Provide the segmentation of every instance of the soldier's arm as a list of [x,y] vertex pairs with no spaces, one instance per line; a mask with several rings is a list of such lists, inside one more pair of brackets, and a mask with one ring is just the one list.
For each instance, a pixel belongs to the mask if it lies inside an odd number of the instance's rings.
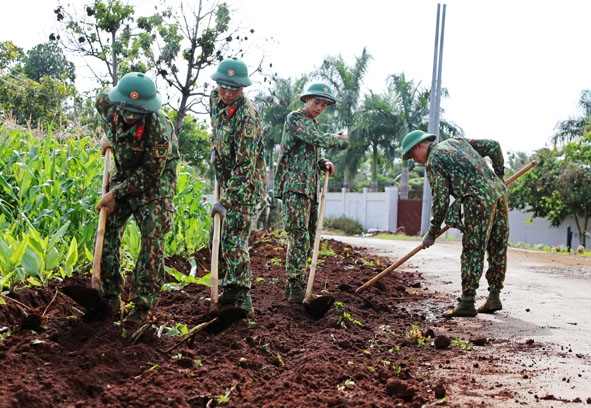
[[288,119],[287,125],[295,138],[299,139],[309,144],[323,148],[336,148],[343,149],[347,147],[349,143],[348,140],[343,139],[337,135],[330,134],[319,131],[313,120],[301,115],[291,115]]
[[431,165],[430,164],[427,173],[428,180],[432,191],[432,206],[431,210],[432,214],[428,231],[437,236],[441,229],[441,226],[444,221],[449,205],[450,190],[448,178],[444,176],[445,169],[438,163]]
[[489,139],[470,139],[468,141],[473,148],[483,157],[490,157],[492,166],[495,173],[498,177],[503,178],[504,176],[504,158],[502,150],[499,143],[497,141]]

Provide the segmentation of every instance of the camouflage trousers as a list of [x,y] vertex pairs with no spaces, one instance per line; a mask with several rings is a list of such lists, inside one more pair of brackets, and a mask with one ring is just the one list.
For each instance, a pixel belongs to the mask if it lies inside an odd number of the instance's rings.
[[315,238],[318,215],[318,203],[310,199],[305,195],[291,192],[287,192],[283,194],[283,205],[282,218],[288,241],[287,245],[286,260],[286,274],[289,281],[296,281],[305,282],[306,278],[306,268],[308,259],[311,254]]
[[120,298],[125,283],[120,270],[121,261],[120,252],[121,240],[130,216],[133,215],[141,233],[141,240],[140,249],[132,277],[129,297],[128,301],[133,302],[136,308],[147,310],[151,309],[157,304],[164,281],[165,235],[170,229],[173,221],[173,210],[172,199],[164,198],[153,201],[133,210],[125,199],[116,201],[115,212],[108,215],[107,219],[101,264],[101,281],[100,294],[106,298]]
[[500,291],[503,287],[507,266],[507,249],[509,232],[507,196],[502,196],[494,205],[487,205],[477,198],[471,196],[463,199],[465,229],[462,239],[461,269],[462,295],[466,297],[475,297],[483,271],[485,251],[487,256],[488,268],[485,275],[489,291]]
[[265,217],[265,222],[264,226],[265,230],[272,230],[279,229],[281,228],[280,215],[280,211],[277,205],[269,208],[269,211],[266,218]]
[[222,220],[219,268],[219,276],[222,280],[221,286],[236,286],[250,289],[252,284],[252,272],[249,253],[249,239],[251,234],[252,224],[252,219],[255,213],[254,207],[246,207],[241,207],[242,211],[234,210],[228,207],[226,217]]

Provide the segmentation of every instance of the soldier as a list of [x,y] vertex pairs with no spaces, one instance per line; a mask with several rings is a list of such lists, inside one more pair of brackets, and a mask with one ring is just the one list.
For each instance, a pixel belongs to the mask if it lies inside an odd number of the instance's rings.
[[259,116],[252,103],[243,92],[244,87],[251,85],[246,66],[240,59],[228,58],[221,62],[212,78],[218,85],[210,94],[210,111],[212,130],[212,163],[221,194],[219,200],[213,206],[212,215],[219,214],[222,218],[221,254],[219,267],[223,290],[218,300],[221,306],[230,305],[244,310],[251,316],[254,312],[250,291],[252,283],[252,275],[248,244],[256,206],[263,199],[266,170],[263,158],[263,141]]
[[331,177],[335,170],[333,163],[320,156],[319,148],[336,148],[343,149],[348,146],[348,137],[343,134],[334,135],[321,132],[316,119],[326,108],[336,102],[329,86],[322,83],[314,83],[300,96],[300,100],[305,103],[304,107],[288,114],[284,124],[280,157],[278,162],[274,188],[278,199],[283,201],[282,219],[288,240],[286,259],[286,271],[287,279],[284,295],[291,303],[301,303],[305,295],[306,266],[315,237],[318,209],[318,184],[321,176],[326,170]]
[[157,304],[164,279],[165,235],[171,228],[173,219],[173,198],[176,193],[176,170],[179,157],[178,144],[172,123],[166,114],[160,110],[161,100],[157,93],[153,81],[142,73],[132,72],[123,76],[116,87],[100,91],[96,99],[96,109],[105,123],[106,135],[101,140],[101,148],[103,155],[108,147],[112,149],[116,166],[109,184],[109,191],[102,196],[96,208],[99,212],[104,206],[108,212],[101,265],[101,283],[99,292],[109,306],[112,317],[121,316],[121,293],[125,283],[120,270],[120,245],[127,221],[133,215],[141,232],[141,247],[133,273],[129,298],[131,308],[122,321],[122,336],[132,332],[146,320],[150,311]]
[[[462,294],[457,306],[442,315],[447,318],[455,316],[472,317],[479,313],[492,313],[501,309],[500,292],[503,287],[507,265],[507,250],[509,231],[506,187],[503,182],[504,172],[504,163],[503,154],[498,142],[491,140],[480,140],[457,138],[434,144],[436,136],[416,129],[405,136],[402,143],[403,157],[425,165],[427,177],[433,193],[432,216],[428,231],[423,238],[421,247],[426,248],[434,244],[436,238],[446,217],[451,221],[447,223],[463,232],[462,243],[461,266]],[[488,269],[485,276],[488,282],[489,294],[485,303],[476,311],[474,304],[475,295],[483,272],[485,251],[487,253]],[[464,209],[463,224],[459,215],[460,203]],[[454,204],[448,209],[450,195],[455,198]],[[492,163],[492,171],[484,158],[489,157]]]

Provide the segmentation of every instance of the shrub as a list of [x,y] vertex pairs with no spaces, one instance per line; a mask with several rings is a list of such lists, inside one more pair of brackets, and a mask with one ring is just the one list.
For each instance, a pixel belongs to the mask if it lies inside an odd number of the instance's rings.
[[329,218],[324,221],[324,226],[333,229],[341,230],[347,235],[353,235],[360,234],[364,231],[362,225],[358,222],[352,219],[343,216],[336,218]]

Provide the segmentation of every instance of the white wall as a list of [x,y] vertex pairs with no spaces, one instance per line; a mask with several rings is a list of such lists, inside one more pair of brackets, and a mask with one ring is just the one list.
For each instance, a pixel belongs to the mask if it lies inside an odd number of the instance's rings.
[[[546,219],[538,218],[531,220],[531,214],[515,210],[509,213],[510,234],[509,238],[509,242],[515,244],[521,243],[533,246],[540,244],[552,246],[566,246],[567,242],[567,228],[570,224],[573,233],[572,237],[571,248],[576,250],[580,244],[579,235],[573,218],[568,218],[560,227],[552,227]],[[443,235],[446,237],[453,237],[457,239],[461,239],[461,232],[456,229],[451,229]],[[586,249],[591,248],[591,237],[587,236]]]
[[[361,193],[342,192],[338,193],[332,192],[327,193],[326,198],[324,218],[337,218],[343,216],[358,221],[365,231],[373,229],[383,231],[395,231],[397,224],[398,200],[398,189],[394,187],[387,187],[385,192],[370,193],[367,188]],[[552,227],[547,220],[540,218],[535,218],[530,222],[531,214],[518,211],[510,211],[509,217],[510,229],[509,242],[528,244],[532,246],[542,244],[551,246],[562,245],[566,246],[567,240],[567,228],[570,224],[573,234],[571,248],[576,249],[580,244],[579,238],[574,218],[568,218],[559,228]],[[449,229],[444,236],[460,239],[462,234],[456,229]],[[591,248],[591,237],[587,236],[587,249]],[[213,197],[209,194],[208,201],[212,202]]]
[[337,218],[343,216],[358,221],[363,227],[365,231],[372,229],[388,231],[395,231],[397,224],[398,202],[398,189],[393,187],[387,187],[385,192],[369,192],[366,187],[362,193],[357,193],[347,192],[343,189],[342,193],[327,193],[324,216],[326,218]]

